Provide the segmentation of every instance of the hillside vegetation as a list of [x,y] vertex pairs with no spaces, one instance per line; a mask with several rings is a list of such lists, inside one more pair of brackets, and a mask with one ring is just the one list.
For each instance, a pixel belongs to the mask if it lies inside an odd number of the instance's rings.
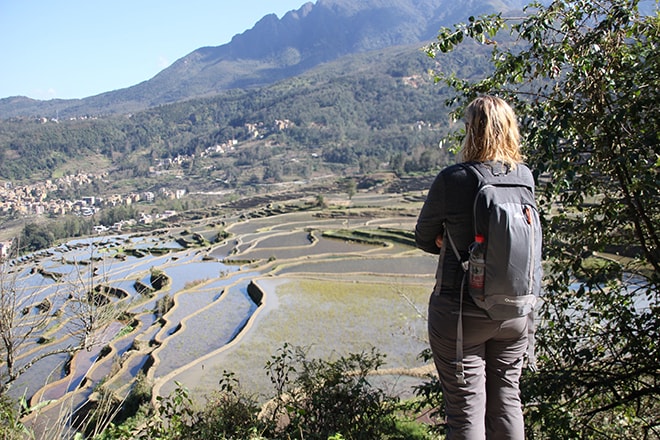
[[[206,182],[217,181],[228,187],[236,187],[251,183],[274,182],[311,177],[315,173],[326,173],[337,165],[343,170],[375,171],[384,167],[400,172],[432,169],[447,160],[446,151],[436,147],[450,123],[445,105],[445,89],[435,84],[428,71],[434,65],[417,46],[390,49],[350,57],[265,88],[225,92],[213,98],[193,100],[128,115],[64,120],[16,118],[0,122],[0,177],[7,180],[49,179],[62,170],[89,172],[79,161],[82,157],[99,156],[105,158],[110,180],[149,178],[160,163],[179,157],[185,158],[184,173],[188,176],[203,176]],[[441,68],[470,74],[484,71],[473,49],[442,61]],[[216,146],[224,146],[222,154]]]

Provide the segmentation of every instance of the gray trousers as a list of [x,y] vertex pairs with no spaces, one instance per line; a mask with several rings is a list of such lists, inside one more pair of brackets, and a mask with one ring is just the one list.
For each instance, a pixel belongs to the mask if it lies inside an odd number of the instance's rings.
[[440,378],[446,410],[446,420],[448,428],[447,439],[488,440],[506,439],[511,440],[524,440],[524,425],[519,388],[519,381],[528,341],[526,317],[502,321],[493,321],[466,297],[463,304],[464,355],[463,359],[466,384],[460,385],[456,378],[456,341],[459,304],[457,296],[440,293],[431,295],[428,318],[429,339],[435,364]]

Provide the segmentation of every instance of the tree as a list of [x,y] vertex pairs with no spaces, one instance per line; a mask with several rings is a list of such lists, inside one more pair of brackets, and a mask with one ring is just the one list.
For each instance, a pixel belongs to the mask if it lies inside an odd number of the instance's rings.
[[338,183],[341,191],[345,192],[350,201],[356,193],[357,187],[357,183],[353,178],[349,177],[343,177]]
[[544,251],[547,264],[545,294],[540,314],[541,324],[537,334],[541,373],[524,377],[529,438],[657,438],[660,434],[660,309],[658,289],[660,278],[660,126],[660,78],[659,49],[660,21],[657,10],[641,14],[637,0],[571,1],[557,0],[546,6],[537,4],[527,7],[525,17],[507,18],[499,14],[470,18],[469,23],[441,29],[436,40],[427,47],[427,53],[439,61],[445,52],[474,43],[490,46],[492,69],[482,78],[460,78],[450,73],[437,76],[456,92],[448,102],[458,107],[453,114],[457,120],[465,104],[480,93],[498,94],[514,104],[521,118],[522,136],[530,164],[536,172],[539,185],[538,198],[544,213]]
[[[36,271],[45,278],[52,278],[53,282],[40,287],[24,280],[30,276],[28,265],[22,265],[13,260],[0,260],[0,397],[7,391],[13,382],[37,362],[45,358],[63,353],[71,355],[82,349],[90,349],[100,343],[95,338],[99,330],[119,315],[117,309],[106,296],[108,288],[103,287],[95,274],[93,251],[90,255],[89,265],[83,262],[73,262],[74,268],[69,278],[64,278],[61,273],[47,271],[35,266]],[[70,337],[66,345],[55,343],[51,349],[50,341],[37,336],[54,320],[59,320],[67,328]],[[54,304],[62,304],[58,310],[52,310]],[[40,350],[35,350],[35,339],[37,344],[42,346]]]
[[54,243],[56,238],[52,231],[46,226],[34,223],[30,223],[25,225],[20,238],[20,242],[23,248],[22,250],[28,252],[44,249],[50,247]]
[[39,303],[35,296],[26,289],[21,288],[17,279],[19,275],[18,271],[13,271],[8,261],[4,260],[0,262],[0,392],[0,396],[3,395],[9,384],[22,374],[22,370],[17,363],[17,359],[23,346],[27,344],[34,333],[44,326],[48,318],[46,313],[29,314],[29,309]]

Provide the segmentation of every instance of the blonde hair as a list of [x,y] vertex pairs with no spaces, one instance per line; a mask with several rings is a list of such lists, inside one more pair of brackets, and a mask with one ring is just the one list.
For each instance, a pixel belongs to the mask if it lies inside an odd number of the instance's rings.
[[468,105],[465,110],[466,134],[463,142],[462,153],[462,160],[466,162],[475,161],[479,162],[492,161],[501,161],[512,169],[525,160],[520,150],[520,136],[515,111],[503,100],[495,96],[485,95],[477,98]]

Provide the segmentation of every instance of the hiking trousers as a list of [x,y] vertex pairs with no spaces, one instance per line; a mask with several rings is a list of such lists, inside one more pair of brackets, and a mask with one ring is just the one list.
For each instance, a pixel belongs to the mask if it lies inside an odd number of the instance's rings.
[[459,384],[456,375],[456,344],[459,303],[457,295],[439,293],[430,296],[428,322],[429,339],[435,365],[440,377],[445,405],[448,440],[524,440],[524,425],[519,383],[528,342],[527,328],[528,322],[527,317],[501,321],[492,320],[470,300],[465,297],[463,305],[464,362],[465,384]]

